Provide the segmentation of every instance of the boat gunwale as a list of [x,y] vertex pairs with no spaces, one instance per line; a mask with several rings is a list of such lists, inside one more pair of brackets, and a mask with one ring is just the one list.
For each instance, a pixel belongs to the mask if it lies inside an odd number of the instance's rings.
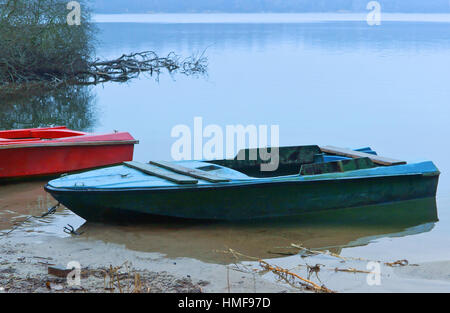
[[[25,144],[19,143],[15,144],[15,143],[0,145],[0,150],[14,149],[27,148],[52,147],[58,147],[79,146],[99,146],[116,145],[120,145],[139,144],[139,140],[115,140],[107,141],[109,140],[95,141],[96,140],[90,141],[62,141],[58,142],[55,140],[54,142],[44,141],[39,143],[35,143]],[[73,136],[69,138],[74,138]]]
[[[378,179],[400,177],[439,177],[440,172],[432,172],[435,175],[430,175],[431,172],[415,172],[413,173],[403,173],[388,175],[378,175],[362,176],[323,178],[303,180],[301,179],[295,180],[291,179],[287,180],[269,180],[265,178],[249,180],[234,180],[229,182],[219,183],[214,183],[190,185],[161,186],[147,187],[129,187],[107,188],[98,188],[77,186],[71,187],[55,187],[50,185],[50,182],[45,185],[44,189],[48,192],[52,191],[57,192],[90,192],[94,193],[111,192],[128,192],[139,191],[143,192],[150,191],[174,191],[192,190],[211,189],[234,188],[262,185],[287,184],[304,184],[320,182],[346,181],[368,179]],[[300,177],[296,175],[283,176],[286,177]]]

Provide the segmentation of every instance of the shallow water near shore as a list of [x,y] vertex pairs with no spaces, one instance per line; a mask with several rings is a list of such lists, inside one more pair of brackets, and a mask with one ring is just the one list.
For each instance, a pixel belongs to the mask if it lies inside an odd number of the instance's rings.
[[[444,247],[449,245],[448,229],[444,226],[450,221],[446,210],[438,214],[440,206],[448,206],[450,202],[448,198],[439,199],[431,198],[360,207],[339,209],[283,218],[254,221],[230,222],[212,222],[172,219],[153,217],[140,222],[104,223],[95,223],[87,222],[63,207],[58,209],[55,214],[44,218],[37,218],[56,202],[43,191],[43,181],[5,186],[0,191],[2,209],[0,215],[0,230],[4,233],[17,226],[12,232],[22,232],[30,241],[39,240],[41,236],[69,237],[71,235],[64,232],[64,227],[70,225],[80,234],[79,239],[89,241],[101,241],[117,244],[134,251],[161,253],[171,258],[188,257],[207,262],[225,264],[237,261],[227,250],[232,249],[250,257],[268,259],[294,255],[300,252],[290,244],[300,244],[311,249],[328,250],[337,254],[359,257],[380,257],[398,259],[408,258],[418,261],[433,261],[450,259],[450,251]],[[26,220],[31,215],[38,217]]]
[[[370,258],[410,259],[414,262],[450,260],[450,169],[449,148],[443,143],[450,134],[448,125],[450,92],[448,88],[450,61],[450,23],[386,22],[377,27],[368,26],[365,22],[344,22],[271,24],[217,23],[100,23],[98,56],[112,59],[124,53],[151,49],[161,54],[173,51],[185,56],[205,51],[209,61],[208,77],[161,76],[159,82],[144,77],[125,84],[109,84],[86,89],[81,93],[71,94],[74,105],[69,107],[54,102],[46,109],[32,99],[0,106],[0,128],[36,127],[44,123],[61,123],[60,116],[57,120],[53,111],[63,112],[68,125],[76,129],[99,132],[128,131],[141,142],[135,149],[135,160],[170,159],[170,149],[175,139],[171,137],[171,129],[178,124],[193,126],[193,117],[202,116],[205,125],[216,124],[223,127],[237,124],[280,125],[280,145],[327,144],[356,148],[370,146],[380,154],[413,162],[425,159],[433,161],[441,171],[437,200],[427,199],[404,203],[343,210],[263,223],[216,223],[161,221],[135,225],[96,224],[87,222],[64,208],[44,219],[31,219],[15,230],[24,233],[33,241],[43,236],[70,237],[62,230],[68,223],[82,233],[81,240],[98,240],[120,244],[131,250],[162,253],[170,257],[189,257],[213,263],[228,263],[233,261],[229,254],[221,252],[230,248],[261,259],[287,257],[298,252],[290,247],[290,243],[301,243],[309,248],[330,250],[343,255]],[[43,190],[45,180],[0,185],[0,231],[6,231],[30,215],[39,215],[56,203]]]

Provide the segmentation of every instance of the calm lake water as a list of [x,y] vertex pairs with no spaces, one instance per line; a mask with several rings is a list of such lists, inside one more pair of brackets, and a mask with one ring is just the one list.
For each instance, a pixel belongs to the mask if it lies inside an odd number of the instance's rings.
[[[409,161],[432,160],[442,172],[436,201],[422,201],[401,205],[376,207],[377,211],[388,215],[380,220],[370,217],[361,209],[355,223],[339,224],[344,217],[329,218],[327,223],[318,222],[325,216],[313,216],[309,219],[260,225],[185,224],[163,223],[135,226],[111,226],[86,223],[83,227],[85,237],[124,244],[131,249],[160,252],[176,257],[187,256],[215,262],[227,262],[215,249],[233,248],[252,255],[269,257],[275,248],[299,241],[312,248],[331,248],[343,254],[367,257],[385,256],[399,259],[408,258],[418,261],[450,260],[450,150],[446,139],[450,137],[450,22],[384,22],[379,26],[369,26],[363,21],[268,23],[222,22],[218,21],[175,23],[168,21],[157,23],[100,23],[98,57],[115,58],[124,53],[151,50],[163,55],[173,51],[182,56],[205,53],[209,63],[207,77],[193,77],[161,75],[158,82],[151,78],[142,77],[125,84],[110,83],[100,86],[66,91],[62,94],[20,99],[0,106],[0,128],[8,128],[58,124],[96,132],[129,131],[140,143],[135,150],[135,160],[171,159],[170,149],[175,140],[170,133],[174,126],[184,124],[193,128],[193,117],[203,117],[203,125],[280,125],[280,145],[327,144],[354,148],[370,146],[380,154]],[[0,229],[10,228],[10,219],[45,210],[45,206],[52,203],[41,189],[44,182],[31,182],[0,187]],[[62,227],[68,223],[77,227],[85,221],[65,210],[45,221],[29,225],[30,237],[39,232],[63,235]],[[399,212],[395,218],[391,216],[392,211]],[[408,212],[416,212],[413,219]]]

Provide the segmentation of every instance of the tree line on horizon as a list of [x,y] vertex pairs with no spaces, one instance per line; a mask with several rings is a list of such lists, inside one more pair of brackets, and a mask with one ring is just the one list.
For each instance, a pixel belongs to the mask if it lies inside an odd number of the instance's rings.
[[[217,12],[243,13],[258,12],[361,12],[366,11],[366,7],[370,0],[125,0],[93,0],[92,5],[94,13],[155,13],[159,12],[164,13],[194,13]],[[450,0],[434,0],[430,1],[416,0],[378,0],[384,12],[413,13],[450,13]]]

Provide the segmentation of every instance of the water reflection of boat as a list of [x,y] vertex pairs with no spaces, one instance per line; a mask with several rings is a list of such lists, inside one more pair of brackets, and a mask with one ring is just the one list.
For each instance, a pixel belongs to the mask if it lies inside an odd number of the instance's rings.
[[422,199],[387,204],[341,209],[331,211],[305,214],[294,217],[274,219],[269,221],[251,222],[201,222],[189,220],[177,220],[162,218],[157,219],[153,218],[131,226],[127,225],[100,224],[87,222],[78,231],[84,231],[83,237],[121,244],[132,250],[163,253],[171,257],[190,257],[212,262],[228,263],[234,260],[231,256],[217,251],[231,248],[247,255],[263,258],[270,258],[299,252],[289,247],[291,243],[300,243],[307,247],[318,249],[326,248],[338,254],[343,247],[364,245],[383,237],[407,236],[430,231],[438,220],[435,197]]

